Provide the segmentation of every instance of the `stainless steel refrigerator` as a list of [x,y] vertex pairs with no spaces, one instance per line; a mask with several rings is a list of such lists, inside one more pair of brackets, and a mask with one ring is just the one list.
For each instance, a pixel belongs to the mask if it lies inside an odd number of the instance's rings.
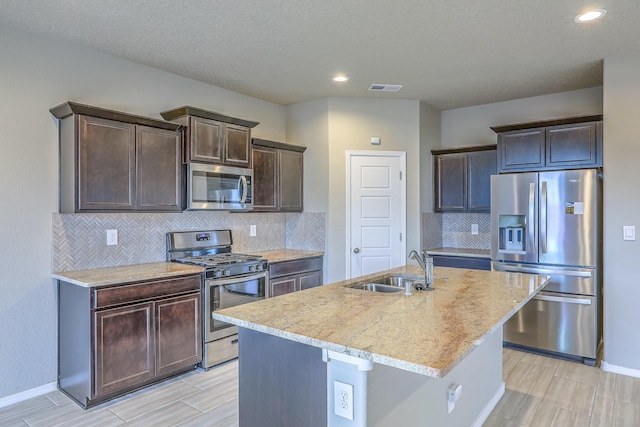
[[504,325],[504,342],[561,354],[582,360],[586,364],[595,365],[602,333],[601,289],[602,285],[602,175],[597,169],[575,170],[495,175],[491,176],[491,220],[492,240],[491,245],[492,269],[497,271],[537,273],[551,276],[551,280],[540,293],[529,302]]

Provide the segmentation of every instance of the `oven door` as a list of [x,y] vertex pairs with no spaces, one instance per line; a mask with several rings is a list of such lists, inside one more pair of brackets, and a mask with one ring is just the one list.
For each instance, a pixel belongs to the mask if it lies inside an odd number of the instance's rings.
[[205,342],[225,337],[235,333],[237,329],[233,325],[214,319],[212,315],[214,311],[260,300],[265,298],[265,292],[267,285],[267,275],[265,271],[261,273],[222,279],[207,279],[205,282]]

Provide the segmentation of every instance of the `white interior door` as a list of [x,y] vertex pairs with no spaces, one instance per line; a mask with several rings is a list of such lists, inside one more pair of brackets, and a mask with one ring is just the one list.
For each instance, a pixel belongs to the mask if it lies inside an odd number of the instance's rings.
[[406,186],[405,182],[406,154],[401,152],[347,151],[347,263],[347,277],[352,278],[404,265],[406,248],[404,241],[406,225]]

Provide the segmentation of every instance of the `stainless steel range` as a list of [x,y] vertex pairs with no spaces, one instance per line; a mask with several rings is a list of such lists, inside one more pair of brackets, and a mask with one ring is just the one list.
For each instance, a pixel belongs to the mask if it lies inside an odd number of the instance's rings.
[[238,334],[236,326],[213,319],[212,314],[217,310],[265,299],[268,287],[267,260],[258,256],[233,253],[231,248],[232,244],[231,230],[210,230],[206,231],[172,232],[167,233],[167,259],[170,261],[206,267],[203,294],[203,356],[202,367],[206,369],[218,364],[238,357]]

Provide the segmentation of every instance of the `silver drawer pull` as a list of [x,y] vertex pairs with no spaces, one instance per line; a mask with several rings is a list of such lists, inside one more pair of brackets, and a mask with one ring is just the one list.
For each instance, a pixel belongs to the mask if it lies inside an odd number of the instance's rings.
[[590,299],[577,298],[565,297],[550,296],[544,295],[536,295],[533,299],[537,300],[553,302],[557,302],[574,304],[589,305],[592,303]]
[[235,339],[231,341],[231,344],[238,344],[238,339]]

